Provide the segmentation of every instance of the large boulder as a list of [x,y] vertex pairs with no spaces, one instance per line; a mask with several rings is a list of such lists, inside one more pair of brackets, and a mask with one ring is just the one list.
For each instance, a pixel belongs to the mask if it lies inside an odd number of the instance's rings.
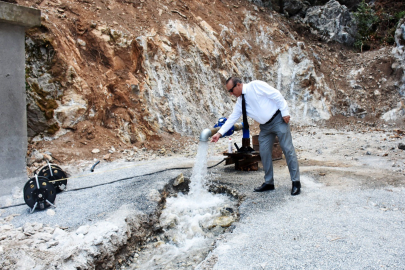
[[[278,12],[288,14],[289,16],[293,16],[297,14],[304,15],[305,17],[306,8],[313,6],[322,6],[326,4],[329,0],[262,0],[263,6],[268,7]],[[352,12],[356,11],[359,4],[362,0],[337,0],[341,5],[345,5]],[[260,1],[248,0],[256,4],[260,4]]]
[[393,63],[392,68],[398,72],[402,72],[402,77],[400,82],[399,83],[399,87],[400,93],[402,97],[405,97],[405,18],[404,18],[399,21],[395,34],[395,39],[396,45],[393,49],[392,52],[397,62]]
[[355,19],[346,6],[342,5],[336,0],[330,0],[326,5],[322,6],[318,6],[312,7],[307,9],[305,19],[304,17],[304,22],[310,24],[312,31],[316,34],[322,35],[327,41],[336,41],[343,44],[349,45],[353,45],[355,40],[355,35],[357,30],[356,23]]
[[402,100],[398,100],[396,106],[380,117],[386,121],[402,119],[405,117],[405,17],[399,21],[395,34],[395,38],[396,46],[392,50],[392,54],[396,60],[392,65],[392,69],[398,74],[399,80],[396,85]]
[[[341,5],[345,5],[350,11],[354,11],[358,8],[357,7],[361,1],[362,0],[338,0],[338,1]],[[325,4],[329,1],[327,0],[308,0],[308,2],[310,2],[312,6],[324,5]]]
[[395,39],[397,47],[401,47],[405,46],[405,20],[404,18],[399,21],[398,26],[395,33]]

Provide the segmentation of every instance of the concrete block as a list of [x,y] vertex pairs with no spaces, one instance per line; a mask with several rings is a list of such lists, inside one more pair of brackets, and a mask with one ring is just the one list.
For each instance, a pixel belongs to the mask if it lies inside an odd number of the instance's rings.
[[0,1],[0,22],[17,25],[25,27],[33,27],[41,25],[41,11],[37,9],[30,8],[4,2]]
[[25,27],[18,25],[9,24],[0,22],[0,117],[0,196],[7,194],[11,191],[11,187],[16,186],[22,187],[27,178],[25,170],[26,166],[27,134],[26,100],[25,85]]
[[0,1],[0,197],[10,195],[12,190],[15,186],[22,188],[27,179],[26,170],[27,130],[25,74],[25,29],[31,27],[40,26],[41,22],[41,14],[40,10],[24,7]]

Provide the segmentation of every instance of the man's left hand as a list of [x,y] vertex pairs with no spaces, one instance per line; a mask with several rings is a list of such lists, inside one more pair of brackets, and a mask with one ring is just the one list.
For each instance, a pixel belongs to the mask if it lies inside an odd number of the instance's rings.
[[290,120],[290,116],[288,115],[283,117],[284,122],[288,124]]

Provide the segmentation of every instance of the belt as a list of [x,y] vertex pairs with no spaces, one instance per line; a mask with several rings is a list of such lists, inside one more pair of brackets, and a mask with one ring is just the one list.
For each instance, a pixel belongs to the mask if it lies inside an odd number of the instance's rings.
[[275,114],[272,116],[270,120],[265,123],[266,124],[270,123],[277,115],[281,113],[280,110],[277,110]]

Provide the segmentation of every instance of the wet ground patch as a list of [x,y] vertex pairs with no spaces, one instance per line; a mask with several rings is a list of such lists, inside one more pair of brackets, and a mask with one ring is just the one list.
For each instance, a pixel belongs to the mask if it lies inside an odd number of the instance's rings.
[[193,269],[202,261],[215,246],[217,238],[222,234],[233,230],[232,223],[239,219],[238,207],[244,198],[235,191],[221,184],[212,184],[198,194],[190,194],[190,177],[182,174],[170,180],[160,192],[160,200],[156,212],[140,226],[145,232],[142,239],[136,237],[131,239],[126,246],[122,248],[116,258],[114,269]]

